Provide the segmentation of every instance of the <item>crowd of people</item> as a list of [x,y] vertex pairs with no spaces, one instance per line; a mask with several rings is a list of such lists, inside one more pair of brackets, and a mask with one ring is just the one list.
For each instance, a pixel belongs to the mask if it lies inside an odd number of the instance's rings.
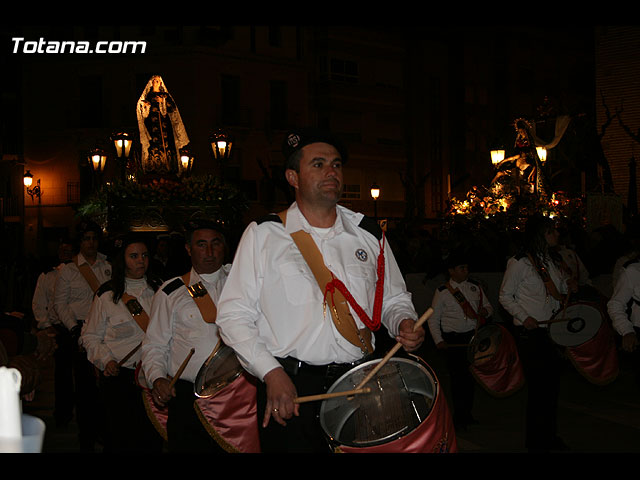
[[[340,376],[372,360],[380,362],[388,347],[395,344],[409,355],[430,342],[442,353],[451,379],[451,396],[442,429],[438,432],[438,451],[456,452],[455,432],[473,425],[474,384],[481,375],[497,389],[505,389],[491,372],[487,377],[469,354],[482,328],[492,325],[492,312],[501,307],[513,319],[501,331],[503,349],[513,343],[527,390],[525,447],[534,453],[567,449],[557,431],[560,350],[549,333],[552,322],[577,298],[601,306],[603,328],[611,326],[612,338],[639,365],[637,344],[640,325],[640,251],[631,247],[615,268],[615,287],[609,299],[589,285],[589,273],[577,252],[563,245],[555,223],[546,216],[529,217],[522,242],[506,256],[498,306],[491,304],[481,284],[472,279],[470,251],[457,250],[439,254],[434,264],[448,273],[448,280],[436,290],[425,325],[421,325],[403,278],[421,251],[402,249],[374,221],[339,204],[343,186],[342,167],[348,160],[347,150],[332,134],[315,129],[300,129],[285,137],[286,180],[295,189],[295,202],[286,209],[249,223],[232,257],[224,229],[212,218],[195,218],[185,223],[178,256],[169,254],[167,248],[176,238],[153,238],[128,233],[116,238],[108,256],[100,251],[102,229],[88,221],[78,225],[78,244],[61,241],[57,265],[39,275],[32,301],[33,329],[13,328],[19,338],[5,361],[32,354],[55,357],[55,421],[61,426],[76,418],[81,451],[93,452],[100,443],[105,452],[328,452],[332,448],[320,421],[320,402],[300,402],[299,398],[326,392]],[[242,372],[243,389],[224,405],[216,405],[211,415],[194,393],[203,366],[223,347],[232,349]],[[390,445],[391,451],[434,451],[432,438],[407,445]],[[3,330],[7,332],[8,316],[15,325],[19,314],[4,314]],[[36,382],[20,392],[27,395]]]

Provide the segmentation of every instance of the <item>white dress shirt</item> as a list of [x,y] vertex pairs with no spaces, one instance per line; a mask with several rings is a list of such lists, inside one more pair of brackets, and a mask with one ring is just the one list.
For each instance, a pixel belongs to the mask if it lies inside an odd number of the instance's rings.
[[[508,260],[499,295],[499,300],[507,312],[512,315],[514,325],[521,326],[529,315],[538,322],[550,320],[561,307],[561,302],[548,293],[545,285],[540,275],[527,256],[512,257]],[[567,294],[567,279],[551,260],[543,262],[559,293]],[[544,323],[541,327],[548,327]]]
[[[113,290],[108,290],[100,295],[95,296],[86,321],[82,328],[81,341],[86,350],[88,360],[102,371],[111,360],[118,362],[142,342],[145,333],[138,324],[121,298],[117,303],[113,303]],[[151,303],[154,293],[153,289],[147,284],[146,279],[125,279],[125,292],[136,298],[148,316],[151,310]],[[133,369],[140,358],[140,349],[121,366]]]
[[[377,278],[376,268],[381,245],[375,236],[358,226],[363,216],[338,205],[335,225],[327,229],[312,229],[295,203],[287,210],[286,227],[277,221],[252,222],[245,231],[240,241],[229,277],[219,303],[218,320],[223,341],[235,350],[240,361],[247,370],[259,379],[279,364],[275,357],[291,357],[315,365],[350,362],[363,358],[361,349],[348,341],[337,331],[328,308],[323,309],[323,293],[305,260],[289,234],[301,230],[308,231],[318,247],[329,270],[344,283],[357,302],[371,318]],[[418,318],[389,245],[386,241],[384,252],[386,261],[382,313],[382,321],[392,335],[397,334],[399,322],[406,318]],[[352,308],[353,317],[359,329],[365,327]]]
[[[56,279],[54,298],[54,307],[58,316],[63,324],[70,330],[76,326],[78,321],[84,321],[87,317],[94,295],[93,291],[77,267],[89,262],[82,255],[78,253],[78,266],[73,262],[63,265]],[[104,254],[98,252],[96,260],[91,267],[99,283],[102,284],[111,278],[111,267]]]
[[[462,307],[447,287],[444,285],[435,291],[432,303],[433,313],[427,321],[431,335],[436,345],[443,341],[442,332],[452,332],[463,333],[471,331],[475,329],[477,325],[477,320],[467,316]],[[493,308],[483,291],[480,285],[473,281],[467,280],[459,283],[449,279],[450,287],[455,291],[457,288],[464,296],[476,313],[483,307],[487,310],[487,317],[493,313]]]
[[[608,312],[612,321],[613,328],[622,336],[630,333],[634,333],[634,326],[640,328],[640,316],[638,306],[635,302],[640,302],[640,262],[636,261],[631,261],[624,265],[621,269],[611,297],[607,305]],[[631,310],[631,316],[627,315],[627,307],[630,301],[632,301]]]
[[55,282],[59,272],[65,264],[62,263],[50,271],[41,273],[38,278],[32,300],[32,308],[38,329],[44,329],[60,322],[54,306],[54,296]]
[[[149,387],[152,387],[154,381],[159,378],[173,377],[193,347],[195,351],[180,378],[192,382],[196,379],[198,371],[218,343],[218,325],[205,322],[196,303],[184,284],[168,293],[164,290],[180,276],[165,282],[154,296],[151,308],[150,320],[141,350],[142,370]],[[192,267],[188,284],[193,285],[201,280],[216,307],[231,265],[224,265],[213,274],[198,274]]]

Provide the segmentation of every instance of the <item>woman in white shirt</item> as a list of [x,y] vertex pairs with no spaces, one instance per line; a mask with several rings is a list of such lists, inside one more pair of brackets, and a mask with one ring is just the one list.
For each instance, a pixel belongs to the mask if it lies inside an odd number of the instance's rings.
[[545,451],[567,449],[556,433],[557,406],[559,391],[560,373],[563,363],[559,350],[549,336],[546,321],[550,320],[561,308],[569,288],[568,283],[569,276],[562,266],[562,259],[555,249],[558,243],[559,234],[552,220],[542,216],[534,216],[528,219],[525,230],[524,247],[519,254],[509,259],[499,294],[499,301],[513,318],[515,335],[528,386],[528,394],[526,416],[526,447],[531,451]]
[[81,340],[89,360],[100,371],[99,386],[104,404],[106,425],[108,437],[105,441],[105,450],[117,452],[150,451],[161,451],[162,439],[153,427],[145,410],[140,389],[135,382],[135,368],[140,359],[140,346],[145,334],[153,296],[161,281],[149,272],[149,249],[141,237],[130,236],[123,239],[113,259],[111,280],[102,285],[95,295],[86,323],[83,328]]

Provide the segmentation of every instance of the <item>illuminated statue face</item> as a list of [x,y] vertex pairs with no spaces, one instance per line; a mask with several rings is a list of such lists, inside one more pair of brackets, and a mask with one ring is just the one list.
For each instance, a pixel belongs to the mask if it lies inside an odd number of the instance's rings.
[[157,76],[154,76],[152,79],[152,89],[154,92],[158,92],[162,90],[160,88],[162,83],[161,81],[161,78]]

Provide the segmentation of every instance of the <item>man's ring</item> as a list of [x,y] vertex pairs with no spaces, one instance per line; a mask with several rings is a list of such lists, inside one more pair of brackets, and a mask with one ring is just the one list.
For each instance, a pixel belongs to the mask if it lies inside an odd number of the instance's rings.
[[274,413],[277,413],[278,411],[277,407],[276,409],[275,407],[273,410]]

